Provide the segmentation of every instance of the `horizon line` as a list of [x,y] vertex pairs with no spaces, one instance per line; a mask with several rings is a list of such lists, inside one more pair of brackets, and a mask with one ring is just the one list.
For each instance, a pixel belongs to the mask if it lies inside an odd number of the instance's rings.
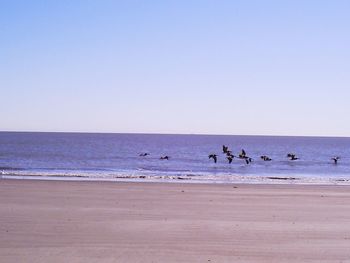
[[252,136],[267,137],[306,137],[329,138],[350,138],[350,136],[342,136],[322,135],[277,135],[271,134],[267,135],[265,134],[223,134],[201,133],[176,133],[148,132],[102,132],[94,131],[96,132],[90,131],[37,131],[39,130],[32,131],[24,130],[26,131],[14,130],[0,130],[0,133],[61,133],[84,134],[124,134],[147,135],[183,135],[192,136],[190,135],[199,136],[249,136],[254,137]]

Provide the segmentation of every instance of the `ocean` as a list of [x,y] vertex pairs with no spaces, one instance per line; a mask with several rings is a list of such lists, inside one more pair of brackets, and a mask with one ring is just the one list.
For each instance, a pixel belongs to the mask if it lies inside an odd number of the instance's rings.
[[[0,132],[0,174],[1,178],[72,180],[128,181],[171,182],[237,183],[241,182],[248,183],[331,184],[350,184],[350,138],[322,137],[249,136],[213,135],[176,135],[154,134],[110,134],[76,133]],[[222,150],[223,145],[227,145],[234,155],[238,155],[243,148],[252,160],[248,165],[244,159],[234,158],[230,164]],[[299,159],[293,161],[287,158],[287,153],[295,153]],[[209,154],[217,154],[217,163],[208,158]],[[260,155],[268,155],[272,161],[262,161]],[[339,155],[339,160],[336,165],[331,158]],[[169,160],[160,160],[161,156],[169,156]],[[146,156],[139,156],[143,153],[150,153]]]

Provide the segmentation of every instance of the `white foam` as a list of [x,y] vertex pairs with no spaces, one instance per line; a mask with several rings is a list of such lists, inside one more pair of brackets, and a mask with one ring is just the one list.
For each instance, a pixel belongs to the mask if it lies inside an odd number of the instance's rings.
[[350,176],[346,175],[339,177],[329,177],[313,175],[283,175],[279,174],[249,175],[228,175],[192,174],[188,175],[162,174],[152,174],[148,175],[135,173],[130,174],[116,173],[64,173],[51,172],[47,173],[35,172],[21,171],[15,173],[5,172],[1,173],[0,179],[43,180],[53,180],[76,181],[105,181],[116,182],[120,181],[127,182],[170,182],[193,183],[207,183],[220,184],[224,183],[231,184],[235,183],[256,184],[306,184],[339,185],[350,185]]

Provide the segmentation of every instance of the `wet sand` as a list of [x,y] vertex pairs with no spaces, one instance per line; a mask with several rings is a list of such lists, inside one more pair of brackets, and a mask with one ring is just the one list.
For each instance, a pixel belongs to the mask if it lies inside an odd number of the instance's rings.
[[65,182],[61,181],[4,180],[0,181],[0,262],[173,262],[350,262],[350,186],[259,185],[236,185],[153,183]]

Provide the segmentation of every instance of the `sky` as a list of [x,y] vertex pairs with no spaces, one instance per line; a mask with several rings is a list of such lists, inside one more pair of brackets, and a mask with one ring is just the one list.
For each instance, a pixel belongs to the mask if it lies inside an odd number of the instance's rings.
[[350,1],[298,0],[190,1],[151,1],[65,0],[55,1],[0,0],[0,131],[36,131],[210,134],[320,136],[350,136]]

